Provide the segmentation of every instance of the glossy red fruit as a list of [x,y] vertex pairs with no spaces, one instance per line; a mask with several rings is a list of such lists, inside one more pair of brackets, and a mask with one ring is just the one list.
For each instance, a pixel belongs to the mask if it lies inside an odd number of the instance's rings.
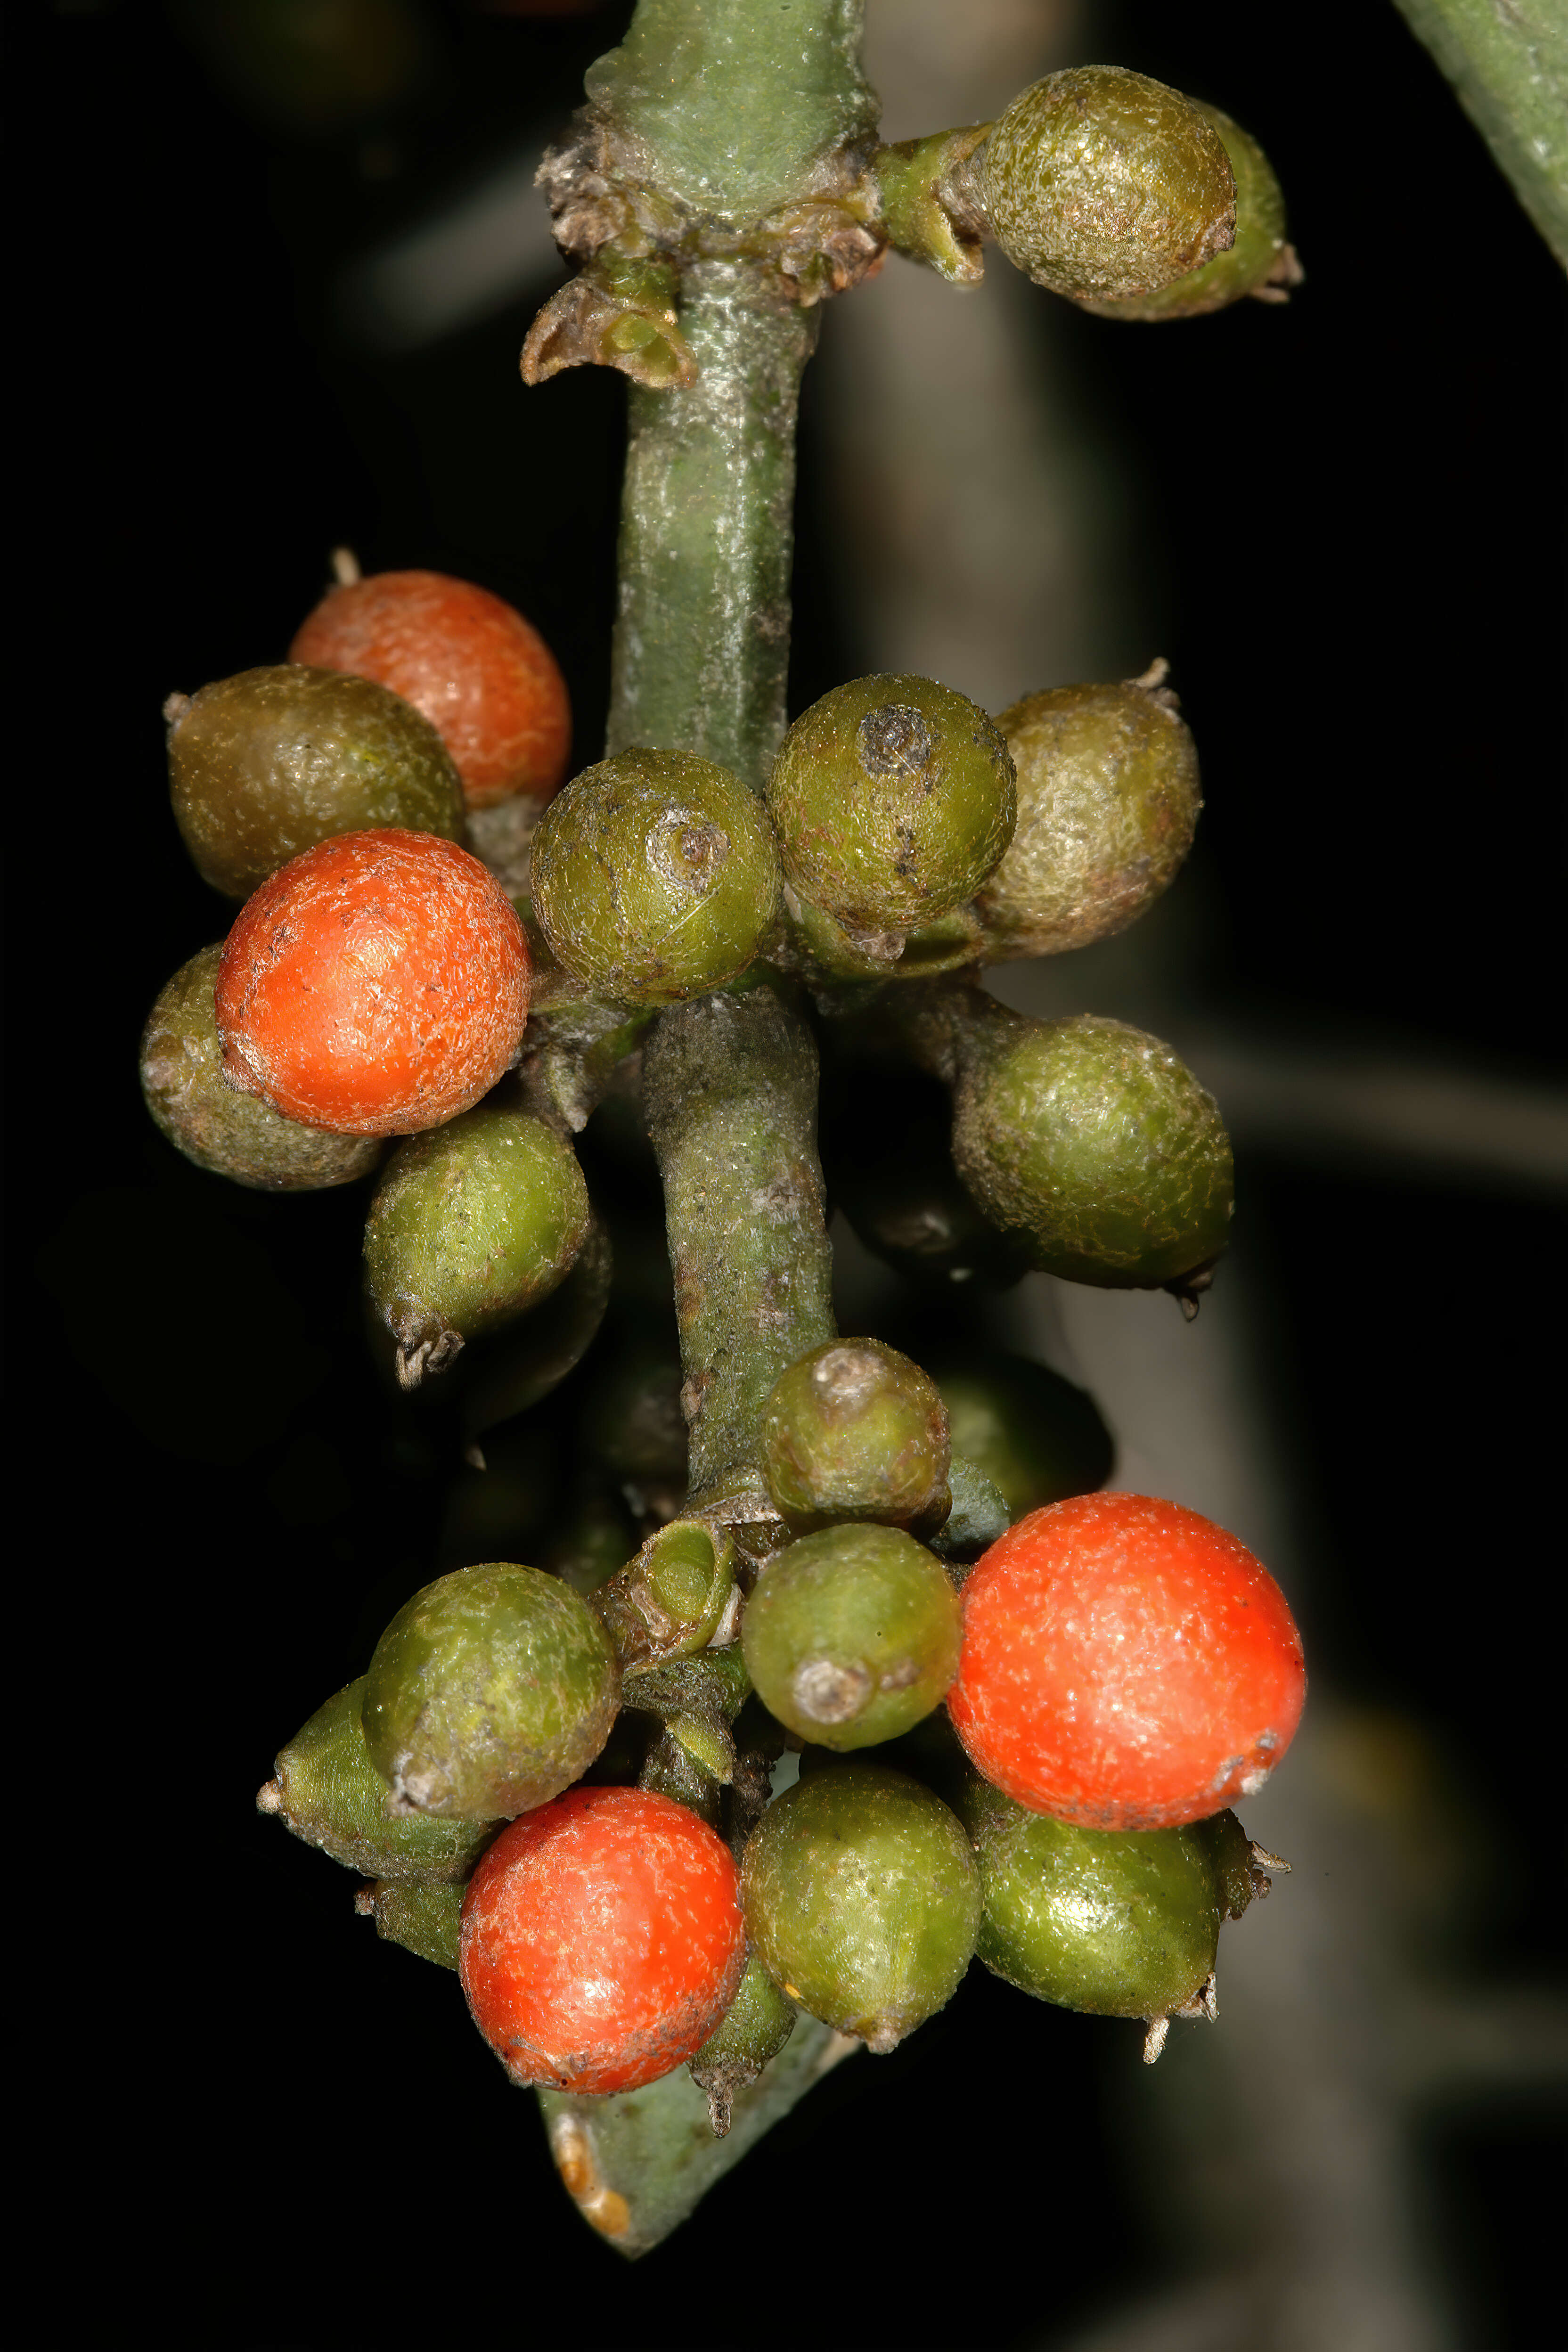
[[1178,1826],[1215,1813],[1260,1787],[1295,1734],[1307,1687],[1300,1640],[1280,1588],[1239,1540],[1197,1513],[1166,1501],[1116,1493],[1079,1496],[1029,1513],[985,1552],[963,1587],[964,1644],[948,1709],[968,1755],[985,1778],[1027,1809],[1096,1830],[1135,1831]]
[[724,2015],[743,1974],[746,1946],[735,1866],[721,1838],[687,1808],[662,1795],[624,1787],[579,1787],[518,1820],[489,1848],[470,1882],[463,1904],[459,1973],[474,2020],[514,2082],[595,2095],[639,2088],[694,2057]]
[[344,1134],[409,1133],[441,1125],[479,1101],[510,1066],[527,1019],[531,967],[522,928],[513,907],[479,859],[436,835],[386,829],[339,835],[294,858],[254,892],[230,931],[219,964],[215,1004],[226,1079],[289,1118]]
[[521,793],[542,801],[554,792],[566,772],[572,718],[566,686],[550,649],[526,619],[502,599],[472,583],[427,571],[379,573],[331,590],[300,627],[290,648],[289,660],[374,679],[414,705],[438,730],[461,776],[467,804],[477,809]]

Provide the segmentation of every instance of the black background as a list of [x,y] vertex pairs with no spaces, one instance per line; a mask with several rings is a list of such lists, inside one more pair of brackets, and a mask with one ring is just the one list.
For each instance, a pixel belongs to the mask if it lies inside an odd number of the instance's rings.
[[[952,2007],[889,2061],[845,2068],[711,2199],[708,2224],[630,2271],[583,2232],[560,2197],[535,2121],[478,2043],[453,1985],[353,1918],[343,1877],[248,1811],[277,1745],[365,1659],[390,1609],[429,1573],[452,1463],[437,1440],[390,1414],[362,1360],[355,1296],[359,1199],[270,1200],[228,1191],[164,1149],[140,1111],[135,1038],[157,987],[229,919],[181,852],[163,789],[162,697],[282,654],[341,539],[372,568],[426,564],[481,579],[528,612],[561,655],[589,757],[605,704],[621,387],[583,370],[525,399],[515,376],[522,316],[504,314],[411,358],[370,362],[335,341],[327,296],[334,272],[524,121],[563,120],[624,6],[546,22],[442,13],[440,71],[398,131],[405,169],[367,179],[349,142],[295,140],[246,118],[158,11],[114,5],[57,13],[13,83],[29,294],[14,372],[39,399],[12,446],[13,729],[8,1231],[20,1262],[7,1319],[19,1579],[42,1604],[13,1692],[46,1694],[16,1803],[55,1824],[22,1918],[47,1917],[26,1970],[63,2003],[38,2159],[46,2204],[99,2249],[57,2279],[61,2332],[102,2306],[172,2341],[315,2347],[369,2331],[445,2341],[567,2326],[581,2345],[1010,2345],[1157,2277],[1102,2096],[1107,2047],[1091,2022],[1031,2008],[976,1970]],[[1130,3],[1098,12],[1100,53],[1220,100],[1268,138],[1311,276],[1297,301],[1145,339],[1069,314],[1065,357],[1128,465],[1155,609],[1202,741],[1212,809],[1204,845],[1225,919],[1209,949],[1209,1001],[1285,1024],[1329,1018],[1525,1077],[1559,1069],[1563,280],[1434,69],[1384,0],[1284,10]],[[1558,1671],[1539,1629],[1561,1573],[1538,1529],[1562,1457],[1540,1356],[1561,1351],[1560,1224],[1538,1202],[1252,1159],[1243,1196],[1274,1273],[1280,1395],[1333,1543],[1313,1626],[1322,1672],[1436,1726],[1509,1856],[1557,1848]],[[1468,2341],[1521,2341],[1544,2107],[1528,2100],[1435,2149],[1436,2199],[1452,2221]],[[815,479],[807,395],[796,709],[856,666]],[[1552,1926],[1548,1874],[1522,1872],[1475,1937],[1490,1964],[1539,1970]],[[976,2136],[975,2084],[1021,2083],[1019,2098]],[[1334,1294],[1354,1299],[1355,1348],[1345,1348]]]

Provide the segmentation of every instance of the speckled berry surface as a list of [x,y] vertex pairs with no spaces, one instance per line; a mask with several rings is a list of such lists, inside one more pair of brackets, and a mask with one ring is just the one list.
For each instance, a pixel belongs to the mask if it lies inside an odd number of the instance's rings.
[[1215,1101],[1169,1047],[1129,1025],[1090,1015],[1056,1021],[1000,1025],[963,1073],[954,1096],[953,1152],[959,1173],[981,1207],[998,1225],[1022,1234],[1037,1268],[1068,1278],[1106,1287],[1157,1287],[1210,1265],[1226,1245],[1233,1203],[1232,1151]]
[[946,1503],[950,1444],[945,1410],[932,1381],[912,1360],[883,1342],[869,1339],[839,1339],[809,1352],[781,1374],[764,1403],[762,1426],[763,1465],[772,1498],[797,1533],[846,1520],[877,1520],[898,1526],[939,1521]]
[[747,1605],[742,1631],[746,1663],[758,1693],[771,1712],[800,1738],[830,1748],[851,1751],[900,1737],[940,1705],[957,1671],[962,1640],[962,1612],[951,1582],[931,1552],[899,1528],[847,1525],[805,1538],[770,1559]]
[[969,698],[931,679],[886,673],[851,681],[826,694],[792,725],[773,761],[765,791],[789,883],[798,895],[862,937],[900,934],[889,953],[897,955],[904,933],[963,904],[993,868],[1012,837],[1016,808],[1012,761],[997,726]]
[[472,583],[426,570],[379,573],[331,589],[300,628],[290,648],[290,660],[376,680],[419,710],[438,732],[459,772],[468,806],[480,808],[520,793],[542,801],[555,790],[565,772],[571,740],[571,711],[564,682],[551,650],[530,623],[504,600]]
[[354,1181],[374,1171],[385,1148],[380,1138],[336,1134],[284,1118],[254,1097],[237,1093],[225,1082],[214,996],[223,945],[217,943],[199,950],[161,990],[143,1031],[140,1056],[141,1084],[148,1112],[167,1139],[197,1166],[252,1189],[272,1191],[321,1189]]
[[1229,247],[1236,228],[1235,185],[1226,150],[1214,128],[1182,94],[1142,75],[1112,66],[1085,66],[1055,73],[1021,92],[1005,110],[975,159],[975,177],[993,231],[1007,257],[1037,282],[1073,299],[1143,295],[1184,276]]
[[438,732],[420,712],[384,685],[329,669],[289,664],[252,669],[205,687],[175,711],[167,735],[171,796],[181,835],[205,880],[230,898],[244,898],[286,862],[327,838],[366,829],[398,827],[460,841],[464,826],[461,781]]
[[745,1964],[746,1945],[733,1861],[720,1837],[686,1808],[657,1793],[621,1788],[575,1789],[505,1832],[488,1851],[468,1886],[463,1907],[459,1973],[474,2020],[514,2082],[594,2094],[635,2090],[692,2059],[717,2026],[737,1990]]
[[247,903],[224,945],[216,989],[216,1015],[228,1082],[291,1118],[352,1134],[410,1133],[438,1125],[475,1104],[494,1086],[513,1059],[527,1017],[531,965],[518,913],[479,862],[452,843],[425,835],[384,830],[349,835],[307,852],[273,877]]
[[1202,804],[1195,746],[1170,696],[1131,683],[1057,688],[1028,696],[997,718],[1017,769],[1018,817],[1012,843],[977,896],[990,960],[1033,957],[1072,950],[1120,932],[1141,916],[1172,882],[1188,855]]
[[281,1818],[296,1836],[321,1848],[338,1863],[366,1875],[388,1880],[462,1878],[500,1825],[499,1818],[473,1821],[388,1811],[389,1783],[372,1756],[362,1724],[366,1678],[361,1675],[321,1706],[275,1759],[275,1779],[259,1792],[258,1808]]
[[1205,315],[1249,296],[1281,302],[1303,275],[1288,236],[1283,191],[1260,144],[1217,107],[1194,100],[1200,113],[1220,137],[1231,164],[1237,194],[1235,244],[1188,275],[1154,292],[1120,301],[1087,301],[1081,306],[1101,316],[1134,321],[1156,321]]
[[1201,1820],[1259,1788],[1291,1742],[1307,1688],[1301,1642],[1284,1596],[1271,1576],[1238,1539],[1192,1510],[1157,1498],[1107,1493],[1074,1498],[1029,1514],[984,1554],[963,1586],[963,1654],[947,1708],[975,1769],[1022,1806],[1090,1828],[1122,1831],[1173,1827]]
[[605,1746],[619,1701],[619,1674],[609,1639],[583,1600],[561,1580],[525,1565],[500,1561],[459,1570],[426,1586],[397,1612],[378,1641],[365,1682],[362,1723],[371,1755],[389,1786],[389,1809],[468,1820],[517,1816],[551,1800],[579,1778]]
[[545,814],[531,845],[534,908],[556,957],[581,981],[614,1001],[671,1003],[724,984],[750,965],[775,920],[780,887],[778,854],[765,812],[742,780],[713,761],[683,752],[633,749],[589,768],[572,780]]

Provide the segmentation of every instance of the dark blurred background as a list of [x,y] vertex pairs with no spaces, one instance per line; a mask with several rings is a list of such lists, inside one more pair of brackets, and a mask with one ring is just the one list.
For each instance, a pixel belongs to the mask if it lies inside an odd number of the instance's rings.
[[[1415,2303],[1254,2334],[1224,2297],[1269,2243],[1269,2215],[1220,2205],[1202,2252],[1163,2220],[1159,2143],[1140,2138],[1132,2034],[1025,2002],[977,1969],[949,2010],[889,2060],[843,2066],[665,2248],[631,2272],[581,2229],[557,2189],[535,2117],[476,2042],[455,1984],[353,1918],[349,1880],[249,1811],[277,1746],[366,1659],[390,1612],[433,1571],[458,1465],[450,1431],[394,1412],[363,1361],[355,1291],[361,1197],[281,1201],[226,1190],[164,1147],[140,1109],[135,1041],[158,986],[231,919],[184,857],[163,784],[163,697],[281,655],[345,541],[368,569],[426,565],[479,580],[520,605],[555,647],[574,693],[579,764],[597,752],[606,699],[623,388],[606,371],[577,371],[525,395],[516,353],[536,303],[560,278],[531,170],[630,9],[344,0],[60,5],[13,42],[25,312],[15,372],[37,401],[13,456],[29,633],[11,824],[11,1355],[21,1570],[45,1603],[44,1801],[79,1824],[74,1895],[93,1940],[52,1928],[46,1968],[69,1989],[42,2174],[49,2202],[112,2248],[114,2310],[172,2342],[318,2347],[368,2328],[441,2341],[569,2328],[581,2345],[824,2346],[1510,2347],[1528,2340],[1546,2165],[1562,2116],[1561,2024],[1530,2005],[1559,1963],[1561,1648],[1547,1634],[1562,1577],[1562,905],[1563,280],[1389,0],[1329,0],[1311,11],[971,2],[964,24],[1042,45],[1042,65],[1104,58],[1219,100],[1268,144],[1309,275],[1292,305],[1139,332],[1037,297],[1009,399],[1047,417],[1064,487],[1037,667],[989,700],[1056,680],[1051,649],[1121,676],[1166,653],[1200,742],[1209,803],[1197,855],[1137,952],[1065,960],[1040,1001],[1138,1017],[1174,1037],[1235,1118],[1252,1407],[1267,1420],[1314,1671],[1367,1821],[1408,1784],[1407,1843],[1463,1849],[1413,1962],[1464,2003],[1514,1987],[1532,2019],[1454,2086],[1401,2091],[1384,2117],[1417,2213]],[[878,520],[830,316],[804,415],[794,708],[883,657],[874,550],[848,560],[844,528]],[[106,2281],[83,2265],[56,2282],[60,2326],[90,2325]],[[952,582],[930,536],[931,640]],[[897,44],[900,0],[872,0],[878,40]]]

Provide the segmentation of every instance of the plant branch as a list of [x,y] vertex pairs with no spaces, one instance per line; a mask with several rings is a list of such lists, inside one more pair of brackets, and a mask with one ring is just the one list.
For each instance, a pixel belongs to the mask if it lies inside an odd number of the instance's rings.
[[1447,76],[1540,233],[1563,267],[1568,268],[1568,17],[1560,0],[1396,0],[1402,14]]

